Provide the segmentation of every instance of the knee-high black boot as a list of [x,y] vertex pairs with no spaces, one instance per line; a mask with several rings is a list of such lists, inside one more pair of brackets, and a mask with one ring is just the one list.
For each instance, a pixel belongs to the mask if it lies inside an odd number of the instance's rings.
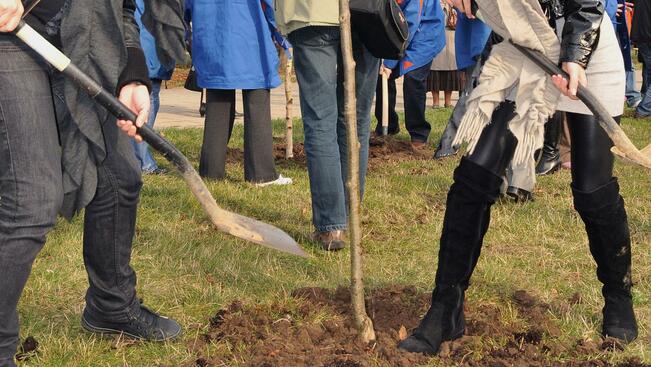
[[428,354],[434,354],[438,352],[440,344],[444,341],[453,340],[462,336],[465,329],[465,321],[463,311],[464,294],[480,253],[482,242],[490,220],[490,207],[498,199],[502,178],[464,157],[454,174],[454,181],[447,198],[447,204],[440,246],[435,288],[433,292],[431,306],[418,327],[414,331],[410,337],[399,344],[399,348],[412,352]]
[[558,144],[562,127],[562,112],[558,111],[551,117],[549,119],[545,125],[544,134],[544,142],[536,168],[536,175],[542,175],[551,174],[561,167],[560,152],[558,146]]
[[468,157],[464,157],[454,173],[454,182],[448,194],[440,246],[435,288],[433,292],[431,306],[418,327],[413,332],[411,336],[399,344],[399,348],[412,352],[431,354],[437,353],[442,342],[461,337],[466,327],[463,312],[464,294],[479,257],[484,236],[488,228],[490,220],[490,207],[499,198],[503,175],[515,151],[517,140],[508,129],[508,123],[515,115],[515,104],[507,101],[502,103],[493,113],[492,122],[482,132],[474,152]]
[[628,342],[634,340],[638,334],[636,321],[632,303],[631,288],[631,244],[626,212],[623,199],[619,194],[619,187],[617,181],[614,177],[609,183],[591,192],[583,192],[573,187],[574,204],[584,223],[588,237],[590,250],[597,265],[597,277],[603,284],[602,292],[605,302],[603,310],[603,335],[612,337]]

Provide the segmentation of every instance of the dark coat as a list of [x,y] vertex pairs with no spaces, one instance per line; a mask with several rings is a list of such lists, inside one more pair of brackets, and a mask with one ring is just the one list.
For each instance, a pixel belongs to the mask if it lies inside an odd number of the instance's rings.
[[[140,47],[138,28],[134,18],[135,6],[133,0],[70,0],[70,5],[62,21],[61,30],[62,51],[71,59],[74,64],[109,91],[116,91],[118,79],[127,62],[127,47]],[[70,218],[89,203],[95,195],[97,184],[97,165],[106,158],[106,149],[101,127],[105,123],[115,124],[116,119],[103,108],[98,105],[82,90],[77,87],[70,81],[66,81],[63,90],[67,111],[56,110],[62,149],[63,182],[65,195],[61,213],[65,218]],[[118,134],[120,139],[127,139],[126,134]]]
[[651,0],[637,0],[635,3],[635,10],[632,24],[631,35],[631,40],[635,43],[651,43]]

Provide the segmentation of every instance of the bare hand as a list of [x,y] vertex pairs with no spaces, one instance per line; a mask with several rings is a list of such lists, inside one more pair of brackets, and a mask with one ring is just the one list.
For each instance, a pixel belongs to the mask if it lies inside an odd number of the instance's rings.
[[24,10],[23,6],[20,0],[0,0],[0,32],[12,32],[18,25],[20,21],[23,14]]
[[124,86],[120,91],[119,100],[135,113],[137,114],[135,125],[130,121],[124,120],[118,120],[117,123],[118,127],[138,142],[142,142],[142,137],[137,134],[136,126],[141,127],[147,122],[150,109],[150,96],[147,87],[138,83],[131,83]]
[[460,11],[464,13],[470,19],[475,19],[475,17],[472,13],[472,11],[471,0],[445,0],[449,3],[448,4],[456,8]]
[[564,62],[562,65],[562,69],[569,74],[569,81],[561,75],[556,75],[552,76],[552,80],[555,85],[561,92],[563,94],[574,100],[579,98],[576,96],[579,84],[583,86],[587,86],[587,79],[585,69],[579,64],[571,62]]
[[383,75],[389,78],[392,72],[392,70],[388,68],[386,68],[382,63],[380,66],[379,75]]

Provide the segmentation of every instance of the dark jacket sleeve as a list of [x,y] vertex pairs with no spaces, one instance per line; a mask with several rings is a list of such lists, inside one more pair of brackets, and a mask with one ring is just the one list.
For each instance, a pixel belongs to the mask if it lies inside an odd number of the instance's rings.
[[123,0],[123,24],[125,44],[127,48],[127,63],[118,80],[117,90],[118,94],[122,87],[133,82],[138,82],[146,85],[149,90],[151,90],[151,82],[148,76],[148,71],[145,57],[140,45],[139,30],[135,17],[135,4],[134,0]]
[[604,6],[602,0],[566,0],[564,6],[564,13],[565,23],[562,34],[560,62],[574,62],[586,68],[591,57],[598,44],[600,32],[599,30],[604,14]]

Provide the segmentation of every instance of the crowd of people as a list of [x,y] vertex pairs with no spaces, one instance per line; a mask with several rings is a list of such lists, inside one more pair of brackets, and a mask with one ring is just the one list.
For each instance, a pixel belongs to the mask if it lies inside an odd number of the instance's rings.
[[[164,16],[178,16],[192,28],[180,36],[177,28],[151,26],[163,15],[151,16],[151,0],[101,0],[87,6],[72,0],[47,0],[34,7],[24,19],[69,56],[82,69],[138,114],[137,122],[118,121],[52,69],[10,33],[18,26],[25,8],[20,0],[0,0],[0,276],[0,367],[14,367],[18,333],[17,304],[36,257],[59,213],[70,218],[85,208],[83,250],[89,285],[81,323],[86,331],[101,333],[119,333],[144,340],[163,341],[179,336],[181,325],[146,308],[135,293],[136,275],[129,263],[143,174],[164,174],[133,126],[155,125],[161,82],[170,78],[178,60],[168,57],[187,37],[199,87],[207,90],[206,115],[199,170],[204,179],[224,179],[227,147],[235,120],[235,91],[241,89],[244,103],[244,178],[256,186],[292,184],[292,180],[279,174],[274,164],[270,101],[270,90],[280,85],[278,52],[292,52],[299,89],[312,207],[313,243],[327,252],[345,248],[348,219],[345,184],[348,166],[339,8],[338,0],[246,0],[230,2],[185,1],[185,7]],[[389,77],[389,135],[399,133],[396,80],[403,78],[404,117],[413,150],[422,149],[430,140],[431,127],[426,117],[428,91],[434,95],[434,108],[440,107],[439,92],[444,91],[443,107],[454,107],[433,158],[440,159],[458,154],[462,141],[470,142],[468,154],[461,158],[448,194],[431,306],[420,324],[398,347],[411,352],[436,354],[442,341],[458,339],[465,332],[464,295],[481,251],[484,236],[489,227],[491,207],[502,194],[518,202],[532,201],[536,175],[550,174],[563,167],[571,170],[574,205],[585,226],[604,300],[602,334],[630,343],[638,334],[631,296],[631,243],[625,207],[613,169],[612,142],[591,113],[576,97],[578,84],[587,85],[615,120],[620,121],[626,103],[640,122],[651,121],[651,3],[646,0],[521,0],[542,6],[541,24],[561,42],[559,62],[570,78],[557,75],[547,81],[555,87],[539,105],[530,104],[532,86],[520,77],[509,82],[498,66],[509,53],[509,44],[478,19],[474,0],[398,0],[410,30],[405,52],[401,60],[381,60],[372,55],[353,29],[361,194],[365,190],[373,100],[382,101],[381,77]],[[643,90],[636,90],[634,48],[642,66]],[[375,116],[382,122],[382,103],[376,103]],[[528,120],[532,110],[545,121]],[[459,91],[458,103],[452,106],[452,92]],[[561,93],[556,107],[551,95]],[[374,134],[383,133],[379,121]]]

